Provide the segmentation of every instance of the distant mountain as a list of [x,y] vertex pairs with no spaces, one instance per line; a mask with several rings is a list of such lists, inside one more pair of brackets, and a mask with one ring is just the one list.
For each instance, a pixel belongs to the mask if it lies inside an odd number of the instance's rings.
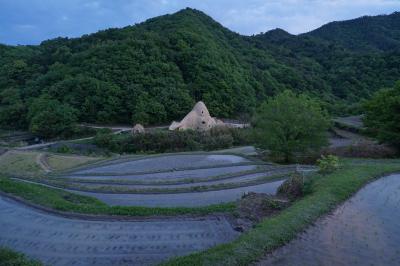
[[[51,99],[72,108],[81,122],[110,123],[125,123],[140,122],[146,124],[158,124],[181,118],[191,107],[195,101],[204,100],[213,115],[220,117],[238,117],[251,115],[259,103],[268,97],[286,88],[298,91],[305,91],[321,99],[332,112],[345,112],[351,104],[356,103],[382,87],[391,86],[400,76],[400,55],[397,42],[399,17],[398,13],[390,15],[367,18],[368,23],[362,23],[366,18],[328,24],[312,32],[296,36],[279,29],[253,36],[242,36],[227,29],[202,12],[192,9],[185,9],[173,14],[153,18],[139,24],[118,29],[110,29],[77,38],[58,38],[46,41],[37,46],[10,46],[0,45],[0,127],[27,127],[31,119],[30,110],[38,100],[42,104]],[[375,39],[372,33],[366,37],[371,28],[381,27],[385,26],[385,38]],[[364,35],[355,35],[352,42],[352,31],[363,32]]]
[[282,29],[278,28],[271,30],[263,34],[257,35],[257,37],[262,39],[263,38],[270,41],[279,42],[292,38],[296,36],[289,33]]
[[371,52],[385,51],[399,49],[400,45],[400,12],[395,12],[390,15],[366,16],[346,21],[332,22],[325,25],[304,35],[314,36],[343,46],[350,50],[357,51]]

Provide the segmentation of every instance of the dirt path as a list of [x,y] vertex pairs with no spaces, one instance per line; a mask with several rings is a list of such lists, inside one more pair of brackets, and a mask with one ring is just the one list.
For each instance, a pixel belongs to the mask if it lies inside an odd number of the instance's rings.
[[47,161],[47,155],[43,153],[39,153],[36,158],[36,163],[47,173],[51,172],[52,170],[50,166]]
[[266,256],[258,265],[366,265],[400,265],[400,174],[393,174],[369,184],[361,190],[352,198],[341,206],[332,214],[319,220],[316,224],[287,245]]
[[129,222],[93,221],[63,218],[35,210],[9,199],[0,197],[0,244],[24,253],[33,258],[39,259],[47,265],[153,265],[174,256],[182,255],[208,248],[217,244],[231,241],[238,235],[224,218],[218,217],[211,217],[195,219],[176,219]]

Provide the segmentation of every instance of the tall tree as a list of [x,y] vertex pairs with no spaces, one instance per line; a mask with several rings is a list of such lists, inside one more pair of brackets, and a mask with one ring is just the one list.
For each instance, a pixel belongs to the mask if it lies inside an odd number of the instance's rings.
[[283,157],[285,162],[291,161],[296,153],[315,151],[327,144],[327,130],[329,126],[329,120],[325,111],[321,109],[319,102],[304,94],[297,95],[289,90],[285,91],[269,99],[261,105],[254,119],[257,138],[259,145],[270,150],[274,156]]
[[382,142],[391,144],[400,149],[400,81],[392,88],[379,90],[369,101],[364,104],[365,112],[364,123],[368,131],[375,136]]
[[74,131],[77,118],[75,109],[66,104],[62,104],[57,100],[52,99],[47,96],[43,96],[35,100],[31,106],[28,114],[30,121],[30,131],[40,136],[48,139],[60,136],[67,136],[71,135]]

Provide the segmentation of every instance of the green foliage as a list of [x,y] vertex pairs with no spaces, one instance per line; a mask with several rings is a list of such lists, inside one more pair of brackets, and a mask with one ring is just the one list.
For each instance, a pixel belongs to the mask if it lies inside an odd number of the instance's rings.
[[68,136],[73,134],[75,128],[75,124],[77,120],[76,115],[76,110],[68,105],[60,103],[58,100],[51,99],[45,96],[37,99],[31,105],[29,110],[28,117],[30,120],[30,131],[36,134],[45,138],[51,138],[59,136]]
[[58,147],[57,150],[58,153],[69,153],[71,152],[71,148],[67,145],[62,145]]
[[319,172],[324,173],[331,173],[338,169],[339,167],[339,158],[336,156],[332,155],[328,155],[326,156],[322,155],[320,159],[317,160],[317,164],[319,168]]
[[98,133],[93,141],[97,146],[108,149],[113,152],[122,153],[141,153],[139,152],[150,153],[177,152],[185,151],[206,150],[214,150],[228,148],[234,145],[243,145],[248,144],[248,140],[243,135],[248,134],[246,129],[228,129],[215,128],[205,132],[198,132],[189,130],[185,131],[161,131],[149,132],[145,134],[138,134],[130,135],[124,134],[118,135],[114,135],[110,133]]
[[360,18],[341,22],[335,22],[329,23],[310,33],[310,35],[320,38],[338,43],[347,48],[353,50],[360,50],[369,52],[372,51],[382,51],[399,48],[400,44],[400,33],[398,30],[400,27],[400,12],[396,12],[387,16],[383,15],[377,16],[364,16]]
[[0,247],[0,265],[5,266],[40,266],[43,264],[38,261],[28,259],[25,255],[16,252],[4,247]]
[[130,206],[110,206],[94,198],[80,195],[68,192],[58,189],[54,189],[43,186],[42,185],[30,184],[23,182],[19,182],[3,176],[4,177],[0,177],[0,190],[4,192],[21,198],[26,201],[59,211],[89,214],[94,214],[130,216],[172,215],[194,214],[201,215],[217,212],[231,212],[235,209],[236,204],[232,202],[212,205],[201,207],[180,207],[172,208],[152,207]]
[[283,157],[285,162],[292,160],[295,153],[301,153],[315,151],[327,144],[327,139],[326,132],[329,126],[329,120],[326,114],[315,100],[303,94],[297,95],[290,91],[286,90],[262,104],[255,117],[255,127],[257,135],[257,141],[259,145],[270,150],[273,155],[279,158]]
[[74,39],[61,38],[45,41],[37,46],[0,46],[0,127],[27,128],[32,124],[33,116],[27,116],[35,100],[46,96],[74,109],[76,118],[79,122],[102,123],[121,123],[164,124],[183,117],[197,100],[203,100],[213,116],[228,117],[251,116],[258,105],[268,97],[287,89],[299,92],[305,92],[320,97],[329,110],[336,114],[358,111],[356,103],[363,98],[367,98],[379,88],[393,85],[400,75],[399,37],[396,29],[400,21],[398,13],[392,15],[358,19],[344,23],[334,23],[313,32],[297,36],[291,35],[280,29],[250,37],[239,35],[225,28],[200,11],[185,9],[174,14],[154,18],[140,24],[119,29],[109,29]]
[[367,131],[376,137],[382,142],[390,144],[400,149],[400,81],[393,88],[380,90],[368,101],[364,104],[365,111],[364,124],[367,129]]
[[295,200],[303,195],[303,191],[304,183],[303,178],[301,174],[296,173],[289,178],[283,183],[278,187],[278,194],[286,197],[291,200]]
[[102,130],[96,133],[94,140],[94,143],[100,147],[110,147],[111,143],[113,139],[113,134],[111,130],[107,131],[104,131]]

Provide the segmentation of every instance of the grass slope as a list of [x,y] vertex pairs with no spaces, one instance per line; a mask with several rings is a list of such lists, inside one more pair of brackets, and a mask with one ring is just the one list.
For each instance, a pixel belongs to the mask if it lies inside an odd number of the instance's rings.
[[42,265],[40,262],[33,260],[28,259],[25,255],[18,253],[7,248],[0,247],[0,265],[5,266],[38,266]]
[[49,166],[54,170],[59,171],[68,169],[80,166],[97,160],[98,160],[102,159],[97,157],[79,156],[67,156],[54,154],[50,154],[47,159],[48,161]]
[[0,156],[0,173],[7,174],[11,174],[16,175],[14,174],[27,175],[33,175],[43,173],[43,169],[37,164],[37,157],[39,153],[35,152],[10,151],[9,151]]
[[163,265],[247,265],[255,261],[266,253],[290,241],[300,232],[304,230],[313,222],[322,215],[331,211],[339,204],[346,200],[364,185],[375,178],[390,172],[400,171],[400,160],[343,160],[341,169],[329,175],[315,175],[307,182],[306,189],[306,196],[276,216],[264,220],[252,230],[244,234],[236,240],[230,243],[217,246],[208,250],[190,255],[173,259]]
[[111,207],[100,201],[91,197],[83,196],[56,189],[48,188],[43,186],[15,181],[3,176],[4,177],[0,177],[0,190],[8,194],[19,197],[28,202],[59,211],[87,214],[104,215],[142,216],[161,215],[197,214],[203,215],[215,212],[232,212],[235,208],[235,203],[227,203],[202,207],[190,208],[185,207],[163,208],[138,207],[132,206],[113,206]]

